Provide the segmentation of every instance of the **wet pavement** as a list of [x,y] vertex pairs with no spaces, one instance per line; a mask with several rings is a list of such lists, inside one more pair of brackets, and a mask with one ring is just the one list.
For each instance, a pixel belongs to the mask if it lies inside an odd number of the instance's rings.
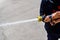
[[[41,0],[0,0],[0,24],[9,22],[13,22],[23,20],[31,19],[35,18],[39,15],[39,11]],[[42,22],[34,21],[32,22],[19,24],[8,26],[1,26],[0,29],[0,40],[46,40],[47,38],[47,36],[45,35],[47,35],[45,30],[43,26],[44,26],[44,23]]]

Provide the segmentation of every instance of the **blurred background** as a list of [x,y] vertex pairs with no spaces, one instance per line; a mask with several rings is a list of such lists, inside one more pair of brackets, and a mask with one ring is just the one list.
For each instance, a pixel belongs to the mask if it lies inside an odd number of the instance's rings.
[[[39,15],[39,11],[41,2],[41,0],[0,0],[0,24],[9,22],[13,22],[23,20],[31,19],[35,18]],[[8,26],[0,26],[0,40],[47,40],[47,34],[44,28],[44,23],[42,22],[34,21],[32,22],[19,24]]]

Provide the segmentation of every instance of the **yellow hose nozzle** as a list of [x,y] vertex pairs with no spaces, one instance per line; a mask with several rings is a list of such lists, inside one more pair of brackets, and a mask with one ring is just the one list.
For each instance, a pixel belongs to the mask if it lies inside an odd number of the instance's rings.
[[37,19],[38,17],[38,22],[42,21],[42,16],[38,16]]

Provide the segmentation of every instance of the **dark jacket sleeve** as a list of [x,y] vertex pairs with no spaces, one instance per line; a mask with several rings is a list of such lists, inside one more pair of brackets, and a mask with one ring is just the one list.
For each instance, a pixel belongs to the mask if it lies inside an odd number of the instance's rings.
[[46,4],[46,0],[42,0],[41,2],[40,9],[40,16],[43,16],[45,12],[44,12],[46,8],[45,9]]

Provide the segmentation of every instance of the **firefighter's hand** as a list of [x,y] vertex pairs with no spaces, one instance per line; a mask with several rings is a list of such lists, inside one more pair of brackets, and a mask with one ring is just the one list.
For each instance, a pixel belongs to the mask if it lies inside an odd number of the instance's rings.
[[[51,25],[54,25],[60,22],[60,11],[58,11],[52,14],[52,22],[50,22]],[[54,23],[55,24],[53,24],[53,23]]]
[[59,18],[60,18],[60,11],[58,11],[56,12],[51,15],[52,17],[51,19],[50,16],[46,16],[44,20],[44,22],[50,22],[52,18],[52,20]]
[[50,22],[51,21],[50,16],[46,16],[44,20],[44,22]]
[[58,11],[52,14],[52,19],[55,19],[60,18],[60,11]]

